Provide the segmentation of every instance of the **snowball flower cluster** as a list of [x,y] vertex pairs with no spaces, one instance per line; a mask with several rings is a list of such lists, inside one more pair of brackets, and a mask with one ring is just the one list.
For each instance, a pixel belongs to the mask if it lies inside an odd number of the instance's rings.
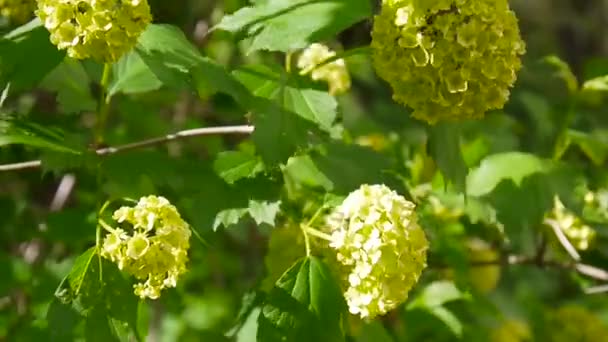
[[552,211],[549,215],[549,219],[553,220],[566,236],[576,249],[581,250],[587,250],[596,238],[596,231],[592,228],[584,223],[580,218],[566,208],[557,196],[554,199],[554,206]]
[[79,59],[92,58],[103,63],[109,63],[117,61],[121,56],[133,48],[138,38],[152,20],[149,6],[146,0],[38,0],[38,7],[37,14],[51,34],[50,41],[60,49],[66,49],[70,57]]
[[394,100],[412,108],[414,117],[433,124],[440,120],[455,120],[481,117],[489,110],[502,108],[509,96],[509,88],[515,83],[517,71],[521,68],[520,56],[525,53],[525,45],[520,36],[516,15],[509,8],[507,0],[439,0],[431,1],[409,0],[384,0],[380,14],[375,17],[372,34],[373,63],[378,75],[392,86]]
[[330,94],[337,95],[348,91],[351,85],[350,77],[345,63],[343,59],[338,59],[318,67],[315,67],[328,59],[336,55],[336,53],[323,44],[314,43],[303,51],[298,60],[298,68],[302,69],[302,73],[307,73],[312,70],[311,76],[314,81],[324,81],[328,83]]
[[135,207],[122,207],[114,212],[113,217],[119,223],[130,226],[126,229],[114,228],[104,239],[101,250],[101,255],[117,264],[120,269],[132,275],[141,281],[134,286],[136,295],[142,298],[157,299],[160,295],[160,291],[166,288],[175,287],[179,276],[185,272],[188,259],[189,240],[191,233],[189,226],[180,216],[176,208],[165,198],[158,196],[148,196],[140,199]]
[[345,289],[344,295],[351,313],[366,319],[371,319],[392,310],[407,299],[409,291],[418,280],[422,271],[426,266],[426,254],[428,242],[424,233],[418,223],[413,204],[384,185],[364,185],[352,193],[327,217],[327,227],[331,237],[330,247],[335,249]]
[[34,11],[36,7],[36,0],[0,0],[0,15],[7,18],[12,22],[17,23],[21,23],[25,22],[33,16]]

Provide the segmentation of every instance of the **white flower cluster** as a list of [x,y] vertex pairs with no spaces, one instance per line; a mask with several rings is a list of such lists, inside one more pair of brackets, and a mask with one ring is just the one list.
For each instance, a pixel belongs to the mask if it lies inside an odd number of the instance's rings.
[[343,59],[338,59],[318,67],[316,66],[337,54],[321,43],[314,43],[304,50],[300,56],[297,65],[305,74],[312,69],[311,78],[316,81],[324,81],[328,83],[330,94],[337,95],[348,91],[351,85],[350,77],[345,63]]
[[362,185],[359,189],[353,192],[328,216],[327,224],[332,240],[329,246],[337,251],[337,260],[340,266],[345,289],[344,295],[351,313],[367,319],[386,313],[405,301],[411,288],[418,280],[422,271],[426,266],[426,254],[428,243],[424,232],[418,224],[413,204],[384,185]]
[[101,251],[102,256],[116,263],[120,269],[132,275],[141,281],[134,286],[136,295],[142,298],[158,299],[162,289],[176,286],[178,277],[185,272],[188,259],[189,240],[191,233],[189,226],[180,216],[176,208],[164,197],[156,196],[149,196],[141,198],[135,207],[122,207],[114,212],[113,218],[120,223],[127,223],[132,227],[127,231],[120,228],[113,229],[104,239]]
[[575,248],[579,250],[587,250],[595,239],[596,235],[596,231],[592,228],[584,223],[580,218],[566,208],[557,196],[554,197],[554,207],[549,216],[549,218],[554,220]]

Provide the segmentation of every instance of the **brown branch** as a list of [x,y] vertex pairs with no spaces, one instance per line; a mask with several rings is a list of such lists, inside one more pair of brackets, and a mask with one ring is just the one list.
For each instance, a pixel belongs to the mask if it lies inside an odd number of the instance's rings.
[[[185,130],[163,136],[118,146],[114,147],[106,147],[95,150],[96,154],[101,156],[123,152],[136,149],[154,146],[186,138],[201,136],[213,135],[242,134],[248,135],[254,131],[254,127],[249,125],[240,125],[238,126],[209,127]],[[42,164],[40,160],[33,160],[24,162],[10,164],[0,165],[0,172],[5,171],[9,171],[39,168]]]

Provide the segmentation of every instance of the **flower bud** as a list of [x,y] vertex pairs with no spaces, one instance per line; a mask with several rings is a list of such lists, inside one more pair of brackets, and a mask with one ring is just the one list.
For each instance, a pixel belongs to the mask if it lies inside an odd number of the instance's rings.
[[346,65],[343,59],[338,59],[318,67],[315,67],[328,59],[336,55],[336,53],[323,44],[314,43],[303,51],[298,60],[298,67],[305,72],[312,70],[311,74],[311,78],[316,81],[324,81],[328,83],[330,94],[337,95],[346,92],[351,87],[351,82]]
[[32,18],[36,7],[36,0],[0,0],[0,15],[8,19],[11,23],[20,24],[25,22]]
[[116,228],[109,232],[104,239],[101,248],[101,255],[111,261],[116,263],[120,269],[132,275],[141,281],[134,286],[136,295],[155,299],[159,297],[162,289],[176,286],[178,277],[185,272],[188,259],[189,240],[191,233],[189,226],[180,216],[176,208],[164,198],[159,196],[148,196],[140,199],[135,207],[122,207],[115,211],[113,217],[117,222],[130,227],[126,230]]
[[116,61],[123,55],[134,47],[138,38],[152,20],[149,6],[146,0],[39,0],[37,14],[51,34],[50,41],[60,49],[65,49],[70,57],[78,59],[92,58],[102,63],[111,63]]

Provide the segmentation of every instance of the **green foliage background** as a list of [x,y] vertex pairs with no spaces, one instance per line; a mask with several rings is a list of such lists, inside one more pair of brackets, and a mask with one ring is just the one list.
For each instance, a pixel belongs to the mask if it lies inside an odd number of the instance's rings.
[[[608,189],[608,121],[607,117],[608,51],[605,1],[512,1],[529,51],[505,111],[489,113],[484,120],[429,126],[409,118],[407,109],[393,103],[387,85],[375,76],[366,52],[372,17],[380,4],[365,0],[160,1],[151,0],[155,21],[142,36],[136,48],[113,66],[107,95],[111,98],[110,117],[103,127],[95,123],[103,65],[67,58],[48,41],[48,32],[35,20],[20,27],[5,26],[0,41],[0,86],[3,90],[0,124],[0,165],[40,159],[17,169],[0,171],[0,341],[133,341],[276,341],[344,340],[357,341],[487,341],[508,318],[526,322],[533,340],[550,341],[548,318],[553,309],[565,305],[583,306],[608,325],[608,301],[604,295],[588,293],[608,282],[607,214],[583,212],[583,196],[588,190]],[[406,303],[384,318],[365,323],[348,316],[328,266],[316,256],[297,260],[297,255],[268,255],[270,231],[305,221],[333,195],[345,195],[364,183],[386,183],[415,202],[431,244],[428,267]],[[95,243],[97,208],[107,199],[134,198],[155,193],[170,199],[205,242],[192,238],[190,270],[174,290],[165,291],[158,301],[137,301],[129,282],[110,262],[97,263],[91,248]],[[336,98],[328,94],[325,84],[315,83],[285,67],[285,57],[313,42],[323,42],[351,54],[345,58],[354,83],[351,91]],[[543,222],[557,193],[566,206],[598,231],[594,246],[581,254],[581,263],[590,267],[581,271]],[[477,267],[467,258],[466,241],[474,237],[488,241],[502,261],[498,286],[485,293],[472,286],[471,270]],[[119,146],[187,129],[248,124],[255,126],[254,133],[198,136],[98,156],[92,148],[97,135],[108,146]],[[278,248],[304,256],[300,242],[276,240]],[[440,211],[428,197],[439,199]]]

